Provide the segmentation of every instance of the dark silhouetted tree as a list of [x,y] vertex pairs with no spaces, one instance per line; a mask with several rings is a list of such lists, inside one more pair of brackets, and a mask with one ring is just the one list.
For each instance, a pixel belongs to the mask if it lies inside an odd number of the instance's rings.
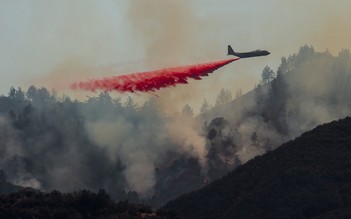
[[269,83],[271,81],[275,78],[275,74],[273,70],[271,70],[269,66],[265,66],[261,74],[261,80],[263,84]]
[[22,90],[21,87],[18,87],[17,91],[14,87],[11,87],[9,93],[9,98],[14,99],[16,101],[20,102],[24,100],[25,98],[25,94]]
[[38,91],[36,87],[32,85],[32,86],[29,87],[26,93],[27,98],[31,101],[34,101],[37,96]]

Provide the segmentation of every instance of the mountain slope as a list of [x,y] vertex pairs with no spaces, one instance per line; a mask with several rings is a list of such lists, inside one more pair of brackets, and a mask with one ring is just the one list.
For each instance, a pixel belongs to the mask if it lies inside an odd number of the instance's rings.
[[0,195],[0,218],[4,218],[8,219],[15,218],[35,218],[39,219],[62,218],[68,218],[72,219],[79,218],[93,219],[98,218],[110,218],[137,219],[141,218],[168,219],[177,218],[175,215],[153,211],[150,207],[143,204],[133,204],[126,201],[114,202],[104,190],[101,190],[97,193],[91,192],[87,190],[83,190],[70,193],[62,193],[56,190],[46,193],[36,190],[25,189],[17,192],[4,195]]
[[[277,77],[269,82],[262,82],[256,88],[228,103],[219,105],[201,115],[201,118],[205,124],[210,124],[213,119],[223,117],[228,123],[227,135],[222,135],[222,140],[229,139],[235,147],[232,151],[238,162],[233,162],[232,168],[236,167],[238,163],[242,164],[256,156],[276,148],[283,143],[296,137],[318,125],[351,115],[351,95],[350,91],[351,83],[351,55],[349,50],[342,50],[336,57],[327,52],[316,52],[312,46],[302,46],[298,53],[291,55],[287,58],[282,57],[281,62],[276,72]],[[217,147],[218,144],[212,144],[208,147]],[[205,125],[206,131],[210,131]]]
[[319,216],[323,219],[323,215],[329,218],[336,214],[341,212],[345,215],[345,208],[351,207],[351,118],[348,117],[342,120],[319,126],[311,131],[306,133],[292,141],[284,144],[277,149],[254,159],[241,166],[221,179],[200,190],[188,194],[166,204],[163,209],[177,212],[184,216],[195,218],[309,218]]

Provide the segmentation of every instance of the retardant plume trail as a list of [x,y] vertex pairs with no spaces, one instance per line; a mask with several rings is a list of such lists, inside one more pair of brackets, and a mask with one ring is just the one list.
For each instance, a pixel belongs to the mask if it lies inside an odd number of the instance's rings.
[[71,89],[82,89],[92,91],[100,90],[107,91],[129,92],[134,92],[138,91],[143,92],[151,92],[163,88],[171,86],[175,86],[178,84],[187,84],[190,77],[196,80],[201,80],[201,77],[206,76],[221,67],[239,59],[240,58],[234,58],[232,59],[224,60],[213,62],[194,65],[176,67],[163,69],[154,71],[142,72],[99,79],[91,80],[83,82],[78,82],[71,85]]

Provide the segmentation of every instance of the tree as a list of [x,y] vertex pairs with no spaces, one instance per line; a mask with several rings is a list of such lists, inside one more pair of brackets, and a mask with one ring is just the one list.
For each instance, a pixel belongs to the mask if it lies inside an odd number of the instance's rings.
[[33,86],[31,86],[28,90],[26,94],[28,98],[29,98],[34,102],[40,103],[41,104],[46,103],[50,101],[50,94],[47,89],[43,87],[39,89],[37,89]]
[[182,110],[182,114],[186,116],[191,117],[193,116],[193,110],[187,103],[183,108]]
[[99,104],[106,106],[112,106],[112,99],[108,92],[101,92],[99,95],[98,102],[99,100]]
[[29,87],[26,93],[27,98],[31,101],[34,101],[36,97],[38,92],[37,88],[33,85]]
[[8,93],[9,98],[14,99],[15,97],[16,90],[13,86],[10,88],[9,95]]
[[275,78],[275,74],[273,70],[271,70],[269,66],[265,66],[265,67],[262,72],[261,75],[261,79],[263,84],[269,83],[271,81]]
[[289,71],[290,69],[289,70],[289,65],[286,58],[284,57],[281,58],[281,63],[279,67],[278,66],[277,75],[279,74],[283,74]]
[[350,50],[346,49],[342,49],[339,53],[337,57],[338,58],[344,60],[342,61],[346,61],[350,60],[351,55],[350,54]]
[[217,97],[216,102],[216,106],[217,106],[228,103],[228,102],[232,101],[232,94],[230,90],[228,89],[226,89],[222,88],[219,95]]
[[210,110],[210,106],[207,100],[205,99],[204,98],[202,105],[200,109],[200,112],[203,113],[208,112],[206,111]]
[[309,62],[314,56],[315,54],[314,47],[305,45],[301,47],[298,54],[295,58],[295,66],[298,66],[304,63],[305,63]]
[[13,99],[17,101],[23,101],[25,97],[25,95],[21,88],[22,87],[18,87],[17,91],[14,87],[11,87],[10,90],[9,94],[9,98]]
[[132,110],[133,110],[133,111],[137,109],[137,105],[132,97],[128,96],[128,97],[125,103],[124,102],[124,106],[127,111]]
[[21,87],[18,87],[17,92],[16,90],[15,96],[16,100],[23,101],[25,98],[25,94],[22,90]]
[[122,107],[121,98],[117,98],[113,100],[113,104],[116,111],[118,112],[122,111],[123,105]]

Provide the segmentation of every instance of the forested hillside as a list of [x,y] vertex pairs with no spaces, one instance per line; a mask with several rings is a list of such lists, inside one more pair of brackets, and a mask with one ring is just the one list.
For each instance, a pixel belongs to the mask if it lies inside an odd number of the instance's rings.
[[178,218],[173,214],[163,212],[156,212],[151,209],[151,207],[141,204],[132,204],[127,201],[114,202],[104,190],[99,190],[98,194],[86,190],[70,193],[62,193],[56,190],[49,193],[43,193],[39,191],[26,190],[22,190],[18,192],[5,195],[0,195],[0,218],[12,219],[13,218],[35,218],[40,219],[63,218],[67,219],[84,218],[89,218],[93,219],[98,218],[109,218],[138,219],[142,218],[167,219]]
[[[183,113],[175,117],[167,117],[161,113],[156,100],[152,98],[139,107],[130,96],[123,102],[119,99],[112,99],[108,93],[102,93],[97,97],[89,97],[86,102],[73,101],[67,96],[59,97],[53,92],[49,92],[44,88],[37,88],[32,86],[25,92],[20,88],[11,88],[9,95],[0,97],[0,169],[9,182],[16,185],[47,191],[54,189],[67,192],[85,189],[97,192],[100,188],[105,189],[116,200],[128,200],[133,202],[146,201],[154,205],[161,205],[171,198],[175,198],[180,194],[202,187],[205,176],[203,159],[205,142],[197,131],[188,125],[192,119],[191,115]],[[172,193],[168,192],[169,186],[178,182],[182,182]],[[4,184],[0,191],[6,193],[15,191]]]
[[172,210],[179,213],[184,217],[197,218],[325,218],[347,218],[351,216],[351,192],[350,188],[351,182],[351,117],[332,122],[318,127],[264,155],[256,157],[219,180],[200,190],[188,194],[166,204],[163,209]]
[[[351,58],[348,50],[343,50],[335,57],[327,51],[321,53],[308,46],[303,46],[298,53],[282,59],[279,67],[276,72],[266,66],[262,72],[262,81],[251,91],[245,94],[238,91],[233,101],[231,91],[237,88],[222,89],[214,106],[205,100],[198,116],[188,104],[178,115],[165,115],[157,98],[151,98],[139,106],[131,96],[125,99],[114,98],[104,92],[95,97],[89,97],[84,101],[71,100],[68,96],[57,95],[55,91],[50,92],[45,88],[30,87],[24,91],[20,88],[12,88],[7,95],[0,97],[0,167],[9,183],[24,187],[29,187],[45,191],[57,190],[67,192],[85,189],[97,192],[101,187],[116,200],[142,201],[157,207],[180,195],[200,188],[220,177],[256,156],[271,150],[283,143],[322,123],[345,117],[351,113],[351,101],[349,89],[351,85]],[[10,192],[10,186],[0,191]]]
[[351,58],[349,50],[343,50],[336,56],[331,55],[328,51],[322,52],[316,52],[312,46],[302,46],[298,53],[281,59],[281,63],[276,72],[266,66],[261,73],[262,79],[255,89],[243,95],[238,95],[233,101],[218,105],[212,109],[207,111],[200,116],[205,126],[208,140],[209,172],[213,166],[217,169],[221,166],[222,172],[209,173],[210,179],[218,178],[219,174],[224,173],[241,163],[242,164],[254,157],[276,148],[281,144],[296,137],[320,124],[351,115]]

